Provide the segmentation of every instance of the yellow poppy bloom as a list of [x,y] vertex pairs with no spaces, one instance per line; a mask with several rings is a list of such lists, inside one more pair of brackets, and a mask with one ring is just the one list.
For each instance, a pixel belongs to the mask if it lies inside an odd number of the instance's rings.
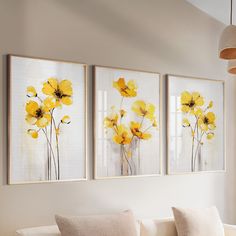
[[126,84],[125,79],[123,78],[119,78],[118,81],[114,81],[113,83],[113,87],[117,89],[120,92],[121,96],[126,97],[135,97],[137,94],[137,87],[135,81],[131,80]]
[[106,117],[105,116],[104,122],[104,126],[107,128],[114,128],[112,127],[117,126],[119,116],[117,115],[119,114],[113,113],[112,114]]
[[191,112],[189,113],[193,113],[195,108],[199,106],[203,106],[204,104],[204,98],[199,94],[201,93],[196,92],[190,93],[187,91],[185,91],[181,93],[181,108],[182,112],[186,113]]
[[69,116],[67,115],[66,115],[61,119],[61,123],[66,124],[72,123],[71,122],[71,120]]
[[132,110],[139,116],[144,117],[148,119],[153,120],[155,119],[155,106],[153,104],[149,103],[145,103],[145,102],[141,100],[137,100],[139,101],[134,102],[132,106]]
[[140,139],[142,139],[146,140],[151,138],[151,134],[150,133],[146,133],[141,131],[141,124],[137,122],[131,122],[130,125],[130,129],[133,135]]
[[47,95],[53,96],[56,100],[56,106],[60,106],[62,104],[67,105],[71,105],[72,103],[72,93],[73,95],[72,83],[68,80],[63,80],[59,82],[56,78],[49,78],[43,85],[42,92]]
[[36,139],[38,138],[38,132],[36,130],[32,129],[28,129],[27,133],[33,138]]
[[37,97],[37,93],[36,90],[33,86],[29,86],[28,88],[27,86],[27,97]]
[[186,118],[184,118],[182,122],[183,127],[190,127],[190,123],[188,119]]
[[215,123],[216,117],[214,113],[212,112],[207,112],[209,113],[200,116],[198,120],[198,125],[202,131],[214,130],[216,126]]
[[51,120],[51,116],[47,111],[47,109],[45,109],[45,106],[40,106],[37,102],[30,100],[26,105],[25,109],[26,109],[27,114],[26,116],[26,120],[29,124],[33,125],[37,125],[38,127],[43,128],[47,126],[50,122]]
[[157,120],[155,118],[152,124],[153,127],[157,127],[158,125],[157,124]]
[[213,138],[214,138],[214,133],[208,133],[207,135],[207,139],[210,140]]
[[213,107],[213,101],[210,101],[208,107],[207,108],[209,109]]
[[118,144],[124,145],[126,144],[130,144],[132,140],[130,130],[123,125],[118,125],[116,130],[116,134],[113,137],[113,141]]

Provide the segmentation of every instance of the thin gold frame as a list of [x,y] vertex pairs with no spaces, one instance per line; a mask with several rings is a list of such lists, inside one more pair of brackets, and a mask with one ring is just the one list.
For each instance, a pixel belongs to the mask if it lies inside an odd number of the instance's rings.
[[[159,177],[163,175],[163,169],[162,164],[163,166],[163,155],[162,148],[163,150],[162,129],[162,78],[159,72],[153,72],[142,70],[124,68],[107,66],[95,65],[93,67],[93,112],[94,116],[93,121],[93,137],[94,149],[93,147],[94,154],[93,152],[94,158],[94,180],[113,179],[130,178],[151,177],[155,177],[159,176]],[[97,82],[96,73],[96,68],[103,68],[119,70],[124,70],[137,72],[141,72],[155,74],[159,76],[159,128],[159,142],[160,148],[159,153],[159,157],[160,173],[158,174],[135,175],[123,176],[115,176],[99,177],[97,174],[97,157],[96,153],[97,147],[96,135],[97,121],[96,117],[97,117],[96,95],[96,80]]]
[[[166,169],[167,175],[181,175],[192,174],[211,173],[225,173],[226,171],[226,121],[225,100],[225,81],[221,80],[212,79],[195,77],[191,76],[185,76],[179,75],[167,74],[166,77],[166,98],[167,112],[166,110],[167,118],[167,123],[166,148],[167,158]],[[170,77],[175,77],[178,79],[185,79],[200,80],[216,82],[222,83],[223,87],[223,100],[224,98],[223,105],[223,120],[224,118],[223,125],[223,129],[224,133],[223,144],[224,152],[223,150],[224,156],[224,169],[222,170],[197,171],[191,172],[193,171],[185,172],[171,172],[170,169],[170,148],[169,150],[170,144],[170,98]]]
[[[88,172],[87,167],[88,169],[87,137],[87,110],[88,112],[87,103],[87,83],[88,85],[87,78],[88,68],[87,64],[73,61],[69,61],[50,59],[49,58],[35,57],[28,56],[15,54],[8,54],[7,57],[7,99],[7,112],[8,116],[7,121],[7,157],[8,155],[7,164],[8,168],[7,173],[7,183],[10,185],[32,184],[51,183],[73,182],[78,181],[84,181],[88,180]],[[16,182],[16,183],[11,181],[11,162],[12,164],[11,157],[11,111],[11,103],[12,93],[11,95],[12,88],[11,90],[12,82],[12,59],[13,57],[17,57],[29,59],[43,60],[48,61],[52,61],[61,63],[76,64],[82,65],[84,69],[84,92],[85,90],[84,99],[85,112],[84,115],[84,130],[85,148],[84,165],[85,177],[83,178],[78,179],[58,180],[52,180],[21,182]]]

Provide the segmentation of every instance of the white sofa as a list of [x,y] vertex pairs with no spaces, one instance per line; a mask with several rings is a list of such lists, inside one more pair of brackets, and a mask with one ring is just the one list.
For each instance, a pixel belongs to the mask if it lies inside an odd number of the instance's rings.
[[[147,220],[143,220],[139,221],[138,226],[138,231],[140,231],[140,236],[177,236],[177,234],[174,221],[173,219],[145,219]],[[60,233],[57,226],[55,225],[51,225],[53,226],[46,226],[17,230],[16,235],[19,236],[60,236]],[[225,236],[236,236],[236,225],[229,225],[225,224],[224,226],[225,232]]]

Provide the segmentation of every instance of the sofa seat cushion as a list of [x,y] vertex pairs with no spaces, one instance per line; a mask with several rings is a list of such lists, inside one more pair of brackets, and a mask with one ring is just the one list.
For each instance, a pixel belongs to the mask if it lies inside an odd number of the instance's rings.
[[49,226],[44,226],[31,228],[21,229],[16,231],[16,235],[23,236],[61,236],[60,232],[57,225],[53,225]]

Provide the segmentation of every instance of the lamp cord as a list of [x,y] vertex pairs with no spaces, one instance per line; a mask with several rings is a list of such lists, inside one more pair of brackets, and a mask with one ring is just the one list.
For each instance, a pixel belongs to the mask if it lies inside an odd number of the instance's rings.
[[231,4],[230,13],[230,25],[234,24],[233,23],[233,0],[231,0]]

